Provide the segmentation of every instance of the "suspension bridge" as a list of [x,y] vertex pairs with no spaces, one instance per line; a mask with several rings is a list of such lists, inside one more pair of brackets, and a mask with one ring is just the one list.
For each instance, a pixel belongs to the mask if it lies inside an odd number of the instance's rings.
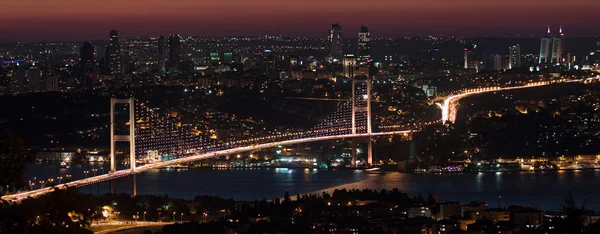
[[[532,82],[520,86],[506,87],[491,87],[468,89],[457,91],[447,97],[440,103],[436,103],[441,109],[441,119],[419,124],[379,126],[377,131],[372,131],[371,104],[371,79],[354,79],[352,85],[352,96],[349,100],[339,103],[336,111],[323,120],[310,130],[299,132],[288,132],[266,136],[222,142],[193,135],[153,109],[145,102],[135,102],[134,98],[124,99],[111,98],[111,113],[110,170],[107,174],[103,174],[83,179],[68,182],[49,187],[3,196],[1,199],[16,202],[28,198],[42,195],[51,192],[56,189],[63,189],[69,187],[80,187],[130,176],[147,171],[217,157],[287,145],[342,139],[354,139],[359,138],[368,139],[367,150],[367,160],[368,165],[373,165],[372,144],[372,137],[406,134],[416,131],[427,125],[454,122],[456,118],[458,101],[462,98],[483,93],[539,87],[557,83],[571,83],[575,82],[590,83],[600,78],[599,76],[585,79],[579,79]],[[115,135],[115,108],[116,104],[127,104],[133,108],[129,108],[129,135]],[[121,141],[130,143],[129,169],[116,170],[115,143]],[[136,166],[136,155],[142,155],[149,151],[156,151],[160,154],[175,154],[179,157],[171,160]],[[352,166],[356,166],[356,150],[353,150],[352,161]],[[132,192],[135,196],[135,182]]]

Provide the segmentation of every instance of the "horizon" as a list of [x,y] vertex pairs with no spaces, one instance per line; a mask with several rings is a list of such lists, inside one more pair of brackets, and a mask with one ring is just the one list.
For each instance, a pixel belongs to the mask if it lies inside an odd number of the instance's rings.
[[[393,37],[377,37],[372,35],[371,39],[374,40],[390,39],[395,40],[400,39],[423,38],[431,37],[444,38],[471,39],[539,39],[545,35],[512,36],[502,36],[498,35],[490,36],[466,36],[438,35],[413,36]],[[270,34],[253,36],[235,35],[213,36],[200,36],[177,34],[182,37],[197,38],[206,38],[210,39],[219,38],[262,38],[266,36],[272,37],[291,38],[325,39],[327,39],[327,35],[320,37],[316,36],[312,37],[306,36],[268,35]],[[48,40],[30,41],[0,41],[0,44],[20,44],[43,43],[64,43],[85,42],[108,41],[108,36],[105,38],[83,39]],[[148,35],[132,36],[123,37],[120,31],[116,30],[119,32],[119,40],[146,39],[151,39],[160,36],[168,36],[171,34]],[[600,39],[600,36],[577,36],[571,37],[565,36],[571,39]],[[354,36],[352,37],[342,37],[342,39],[349,40],[358,39]],[[552,34],[550,35],[554,36],[556,35]]]
[[333,22],[342,25],[344,38],[354,37],[361,25],[368,25],[374,38],[395,38],[432,35],[464,37],[489,37],[509,35],[515,37],[537,37],[545,35],[547,25],[551,25],[553,35],[561,24],[568,37],[597,37],[600,25],[595,24],[600,18],[594,10],[600,8],[600,3],[583,0],[574,0],[565,5],[561,0],[532,0],[525,2],[510,0],[499,2],[485,2],[474,0],[456,0],[451,2],[436,0],[423,1],[409,0],[400,2],[387,0],[375,0],[368,2],[334,0],[326,2],[311,0],[301,2],[283,2],[272,0],[254,0],[250,1],[232,0],[220,2],[196,2],[189,0],[177,0],[169,2],[154,0],[121,2],[114,0],[90,3],[71,0],[58,0],[43,3],[33,0],[23,0],[19,2],[6,2],[0,10],[0,20],[13,23],[0,25],[0,42],[20,42],[102,40],[108,39],[108,30],[117,29],[123,38],[167,34],[196,35],[202,37],[222,37],[230,35],[258,36],[263,35],[285,35],[291,37],[324,38]]

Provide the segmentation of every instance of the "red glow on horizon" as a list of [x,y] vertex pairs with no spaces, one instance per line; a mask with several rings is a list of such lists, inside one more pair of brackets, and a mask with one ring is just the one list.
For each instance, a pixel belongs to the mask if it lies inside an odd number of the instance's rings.
[[544,24],[563,25],[569,29],[570,35],[589,35],[600,30],[600,25],[594,23],[600,20],[596,10],[600,8],[600,1],[580,0],[534,0],[522,1],[512,0],[496,1],[462,0],[445,1],[439,0],[380,0],[362,1],[334,0],[324,1],[316,0],[294,1],[268,0],[223,0],[219,1],[175,0],[106,0],[102,1],[58,0],[47,1],[31,0],[2,2],[0,9],[0,19],[6,24],[0,24],[0,41],[63,39],[106,39],[110,29],[117,29],[123,37],[146,36],[175,33],[198,36],[242,36],[275,35],[324,37],[328,28],[335,22],[342,24],[344,37],[355,37],[361,25],[369,25],[373,37],[386,37],[439,35],[462,36],[525,35],[542,35]]

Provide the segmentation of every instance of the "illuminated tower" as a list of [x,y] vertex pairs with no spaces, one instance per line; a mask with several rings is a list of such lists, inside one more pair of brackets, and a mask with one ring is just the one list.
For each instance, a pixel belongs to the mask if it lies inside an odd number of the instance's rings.
[[[119,99],[112,97],[110,100],[110,134],[111,138],[110,147],[110,172],[116,172],[116,163],[115,154],[116,152],[115,147],[115,143],[120,141],[123,142],[130,142],[130,165],[131,173],[135,173],[135,133],[135,114],[134,99],[133,97],[126,99]],[[129,135],[115,135],[115,104],[128,104],[129,108]]]
[[517,68],[521,66],[521,54],[520,45],[514,45],[509,47],[509,69]]
[[345,77],[352,78],[355,76],[356,64],[356,59],[354,55],[352,54],[345,54],[343,60],[343,74]]
[[464,69],[473,69],[477,72],[479,72],[480,64],[480,60],[477,53],[478,49],[477,50],[478,45],[476,44],[471,45],[471,46],[464,48]]
[[561,24],[559,31],[559,32],[552,40],[552,44],[551,63],[556,64],[558,64],[562,62],[562,57],[564,50],[564,35],[562,30],[562,26]]
[[360,31],[358,34],[358,43],[357,58],[360,62],[364,62],[371,59],[371,36],[369,30],[367,26],[361,26]]
[[550,25],[548,25],[547,34],[546,36],[541,39],[540,49],[539,64],[546,64],[551,63],[552,49],[552,38],[550,35]]
[[[370,78],[362,76],[352,78],[352,115],[352,134],[361,134],[366,135],[365,137],[367,141],[367,163],[372,166],[373,163],[372,146],[371,104],[371,92],[372,82]],[[353,141],[352,160],[352,166],[356,166],[356,155],[355,144]]]
[[331,30],[329,30],[329,34],[328,39],[330,43],[330,56],[331,56],[334,63],[341,62],[343,54],[343,50],[341,42],[342,32],[342,28],[339,24],[335,23],[337,24],[333,24]]
[[122,74],[121,54],[121,50],[119,42],[119,38],[118,31],[112,30],[109,34],[109,42],[106,48],[106,69],[107,73],[113,75],[118,74]]

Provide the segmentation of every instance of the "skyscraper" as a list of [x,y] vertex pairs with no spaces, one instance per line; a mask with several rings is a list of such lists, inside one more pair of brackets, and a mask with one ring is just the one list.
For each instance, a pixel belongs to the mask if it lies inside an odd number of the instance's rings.
[[342,60],[343,54],[343,50],[341,42],[342,32],[342,28],[339,24],[335,23],[337,24],[333,24],[331,30],[329,30],[329,34],[328,38],[330,43],[330,55],[334,63],[337,62],[341,62]]
[[358,34],[358,45],[357,58],[360,62],[364,62],[368,60],[370,60],[371,56],[371,41],[370,43],[371,38],[369,30],[367,26],[361,26],[360,30]]
[[474,45],[464,48],[464,69],[473,69],[477,72],[479,72],[480,64],[480,60],[477,51],[477,44],[472,44]]
[[497,54],[496,54],[492,56],[493,62],[493,70],[498,71],[502,70],[502,59],[501,55]]
[[173,65],[177,64],[181,59],[181,43],[180,36],[176,34],[171,34],[169,37],[169,62]]
[[539,64],[546,64],[551,63],[552,49],[552,38],[550,35],[550,27],[548,24],[547,35],[541,39],[540,52],[539,60]]
[[85,68],[87,64],[94,61],[95,59],[94,53],[94,48],[90,42],[85,42],[81,48],[80,49],[80,66],[83,68]]
[[[95,49],[90,42],[85,42],[80,49],[80,65],[81,77],[81,81],[83,85],[90,85],[94,83],[94,75],[96,75],[96,68]],[[55,89],[51,91],[56,91]]]
[[556,64],[562,63],[562,58],[564,51],[564,35],[562,31],[562,26],[560,26],[559,32],[552,40],[552,46],[551,63]]
[[158,54],[157,58],[158,62],[158,68],[159,72],[164,73],[166,70],[166,50],[165,48],[166,44],[165,37],[162,35],[160,35],[157,40],[158,46]]
[[109,34],[109,42],[106,48],[106,72],[111,75],[118,74],[122,74],[121,53],[121,48],[120,48],[118,32],[116,30],[112,30]]
[[596,59],[596,67],[598,68],[600,65],[600,37],[598,38],[597,39],[597,44],[595,53]]
[[355,54],[346,54],[343,59],[343,66],[344,76],[350,78],[354,78],[355,74],[356,66],[356,57],[353,55]]
[[521,66],[521,54],[520,45],[517,44],[509,47],[509,69],[518,68]]

